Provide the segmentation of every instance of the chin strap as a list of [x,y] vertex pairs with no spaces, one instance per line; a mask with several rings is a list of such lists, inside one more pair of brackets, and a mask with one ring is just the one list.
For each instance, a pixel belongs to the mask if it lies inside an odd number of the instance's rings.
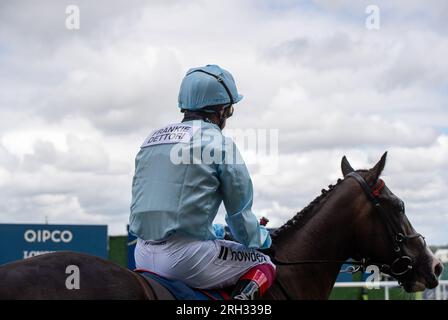
[[218,125],[221,130],[223,130],[224,124],[226,120],[226,119],[225,117],[220,115],[220,120]]

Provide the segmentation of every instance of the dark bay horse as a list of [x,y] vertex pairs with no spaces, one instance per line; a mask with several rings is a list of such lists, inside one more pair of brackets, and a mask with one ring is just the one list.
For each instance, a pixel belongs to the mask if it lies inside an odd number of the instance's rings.
[[[389,190],[380,177],[385,165],[387,152],[371,170],[354,170],[344,156],[341,164],[344,178],[326,190],[273,234],[273,246],[268,252],[277,264],[277,279],[263,298],[268,299],[328,299],[343,262],[350,258],[360,261],[365,265],[372,264],[378,266],[382,272],[388,273],[397,279],[406,291],[413,292],[436,287],[443,267],[428,248],[422,236],[416,232],[405,215],[403,202]],[[157,292],[164,288],[147,285],[141,276],[104,259],[79,253],[69,252],[51,253],[0,266],[0,299],[155,299]],[[66,282],[69,275],[66,271],[71,264],[79,269],[80,284],[78,289],[67,289]]]

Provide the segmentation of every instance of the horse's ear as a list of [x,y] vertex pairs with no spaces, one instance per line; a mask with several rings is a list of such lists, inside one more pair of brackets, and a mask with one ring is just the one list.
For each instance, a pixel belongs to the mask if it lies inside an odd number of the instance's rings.
[[347,159],[346,156],[343,156],[341,163],[341,167],[342,171],[344,177],[348,174],[355,171],[350,164]]
[[370,170],[370,174],[369,175],[372,179],[373,181],[377,181],[385,167],[386,163],[387,154],[387,150],[382,156],[378,163]]

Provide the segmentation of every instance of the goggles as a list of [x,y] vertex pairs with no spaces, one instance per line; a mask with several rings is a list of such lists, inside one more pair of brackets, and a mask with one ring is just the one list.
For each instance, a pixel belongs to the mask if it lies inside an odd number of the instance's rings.
[[223,115],[225,118],[229,118],[233,115],[234,109],[233,105],[231,105],[229,106],[224,108],[224,111]]

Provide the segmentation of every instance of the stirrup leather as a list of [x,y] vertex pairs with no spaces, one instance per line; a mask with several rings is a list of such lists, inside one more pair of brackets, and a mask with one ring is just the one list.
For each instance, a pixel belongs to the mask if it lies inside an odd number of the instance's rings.
[[239,300],[254,300],[260,298],[260,289],[258,285],[255,281],[245,279],[238,281],[238,282],[234,290],[231,295],[232,299]]

